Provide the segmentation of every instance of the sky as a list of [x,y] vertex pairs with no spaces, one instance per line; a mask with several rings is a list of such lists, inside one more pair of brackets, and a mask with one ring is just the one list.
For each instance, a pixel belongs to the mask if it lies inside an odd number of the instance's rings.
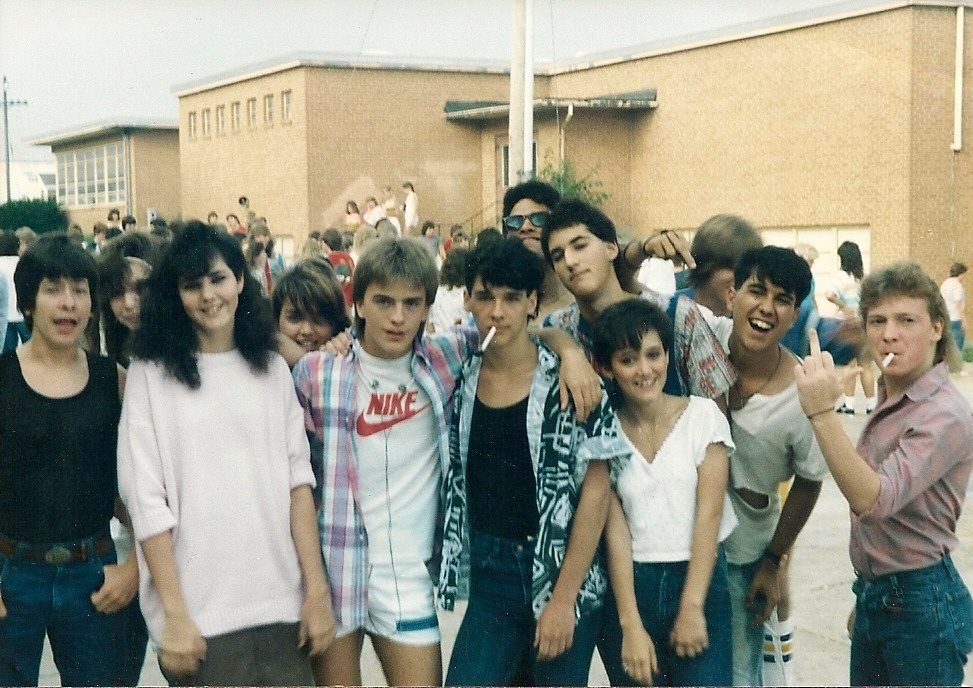
[[[347,55],[509,61],[513,0],[0,0],[0,74],[8,78],[8,99],[27,101],[27,105],[11,105],[8,111],[12,160],[50,160],[49,148],[25,145],[26,139],[104,119],[177,118],[179,106],[172,87],[295,52],[327,52]],[[573,62],[591,54],[625,53],[627,48],[798,12],[814,12],[822,7],[878,4],[869,0],[561,0],[533,0],[535,62]]]

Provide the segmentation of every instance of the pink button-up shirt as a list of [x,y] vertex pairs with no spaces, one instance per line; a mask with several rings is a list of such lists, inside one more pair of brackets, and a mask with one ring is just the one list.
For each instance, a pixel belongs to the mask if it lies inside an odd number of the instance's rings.
[[858,443],[858,452],[880,477],[880,491],[877,501],[861,516],[851,515],[850,557],[856,572],[868,578],[927,567],[938,562],[958,544],[955,532],[973,462],[973,413],[968,402],[950,380],[946,364],[941,362],[912,384],[899,399],[887,399],[884,387],[879,389],[879,405],[863,431]]

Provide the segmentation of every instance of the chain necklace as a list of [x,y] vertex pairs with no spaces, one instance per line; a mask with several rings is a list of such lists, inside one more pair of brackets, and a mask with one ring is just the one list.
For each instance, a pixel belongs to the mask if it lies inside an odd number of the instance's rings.
[[779,370],[783,357],[782,349],[780,343],[777,346],[777,358],[775,366],[773,370],[757,389],[750,393],[745,395],[740,392],[740,378],[731,386],[728,396],[728,406],[731,411],[740,411],[752,397],[763,392],[775,378]]

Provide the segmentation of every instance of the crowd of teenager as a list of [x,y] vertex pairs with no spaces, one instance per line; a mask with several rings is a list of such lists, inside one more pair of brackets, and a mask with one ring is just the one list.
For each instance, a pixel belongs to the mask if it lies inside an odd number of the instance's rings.
[[[957,359],[948,307],[933,280],[913,261],[881,266],[862,279],[832,354],[816,326],[810,259],[791,248],[766,246],[745,219],[722,214],[701,225],[691,245],[670,230],[623,244],[606,214],[537,180],[506,191],[500,232],[482,232],[469,248],[461,232],[447,251],[433,251],[420,237],[372,237],[351,260],[320,234],[291,266],[275,264],[272,235],[258,219],[243,240],[211,222],[187,221],[168,236],[126,232],[100,245],[96,257],[66,235],[44,235],[20,254],[11,275],[21,327],[0,358],[0,685],[37,685],[45,636],[64,685],[136,685],[150,640],[171,685],[360,685],[362,644],[368,635],[390,685],[585,685],[596,648],[613,685],[787,685],[793,681],[790,553],[829,474],[849,504],[855,604],[849,619],[851,684],[960,685],[973,640],[973,605],[951,557],[973,458],[973,413],[948,376]],[[870,364],[880,372],[877,393],[857,447],[849,441],[839,419],[847,385]],[[637,272],[648,258],[684,261],[689,284],[669,295],[642,285]],[[450,610],[468,599],[451,655],[443,666],[437,606]]]

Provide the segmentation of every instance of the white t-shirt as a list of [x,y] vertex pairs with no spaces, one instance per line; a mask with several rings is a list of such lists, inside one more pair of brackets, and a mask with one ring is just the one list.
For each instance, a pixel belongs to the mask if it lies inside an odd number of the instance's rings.
[[469,314],[464,307],[464,287],[449,287],[445,285],[439,285],[434,302],[430,308],[428,320],[434,325],[436,334],[448,332],[457,326],[457,319],[462,325],[467,319]]
[[369,542],[368,553],[370,563],[424,562],[431,557],[438,505],[441,476],[435,416],[428,397],[417,384],[412,374],[412,352],[394,361],[381,359],[360,351],[356,419],[354,439],[358,464],[359,501]]
[[962,319],[965,306],[965,290],[960,280],[956,277],[949,277],[943,283],[940,290],[946,304],[950,321],[958,321]]
[[[690,556],[697,501],[698,466],[704,461],[707,449],[712,444],[722,444],[732,453],[734,445],[727,420],[713,400],[692,396],[687,407],[660,448],[652,462],[648,462],[622,431],[622,436],[632,450],[632,458],[618,478],[617,487],[632,537],[633,560],[641,562],[689,561]],[[736,517],[726,495],[718,537],[722,543],[736,526]]]
[[[830,291],[834,292],[847,308],[857,311],[860,303],[860,289],[861,283],[852,275],[841,270],[838,276]],[[837,317],[844,318],[844,312],[839,310]]]
[[[780,515],[779,485],[796,475],[812,481],[822,481],[828,474],[828,468],[816,440],[811,426],[800,405],[795,382],[777,394],[754,394],[741,410],[731,411],[731,430],[736,449],[731,460],[729,494],[739,524],[724,544],[727,561],[734,564],[747,564],[759,559],[774,535]],[[717,317],[712,329],[728,352],[733,323],[732,318]],[[733,488],[743,488],[768,496],[768,505],[761,509],[755,509],[742,500]]]
[[16,255],[12,256],[0,256],[0,275],[7,281],[8,287],[8,308],[7,319],[8,323],[15,323],[23,321],[23,315],[18,309],[17,304],[16,291],[14,281],[14,274],[19,260],[19,256]]

